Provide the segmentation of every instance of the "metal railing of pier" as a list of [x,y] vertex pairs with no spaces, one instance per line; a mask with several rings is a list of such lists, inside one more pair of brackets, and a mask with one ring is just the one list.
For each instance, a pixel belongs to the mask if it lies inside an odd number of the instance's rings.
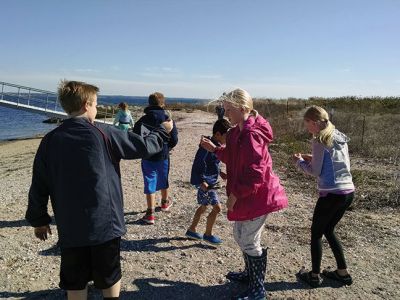
[[[58,118],[63,119],[67,118],[67,114],[63,110],[58,100],[57,94],[53,92],[15,84],[0,81],[0,106],[7,107],[13,109],[22,110],[33,113],[41,114],[53,118]],[[109,108],[109,106],[99,103],[98,106],[102,108],[97,116],[102,116],[94,121],[96,122],[108,124],[112,124],[112,119],[114,116],[114,107]]]

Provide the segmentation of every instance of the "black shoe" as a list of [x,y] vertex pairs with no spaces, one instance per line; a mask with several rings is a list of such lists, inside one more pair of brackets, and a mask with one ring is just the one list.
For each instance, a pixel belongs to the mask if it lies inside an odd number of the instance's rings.
[[328,269],[324,270],[323,269],[322,275],[323,275],[328,278],[339,282],[343,284],[344,285],[350,286],[353,282],[352,278],[349,274],[344,276],[339,275],[337,271],[338,270],[332,271],[331,272],[329,267]]
[[313,288],[315,288],[320,287],[322,283],[322,279],[318,276],[317,277],[313,276],[312,277],[312,272],[307,272],[303,267],[303,269],[299,271],[298,276],[301,280],[305,282]]

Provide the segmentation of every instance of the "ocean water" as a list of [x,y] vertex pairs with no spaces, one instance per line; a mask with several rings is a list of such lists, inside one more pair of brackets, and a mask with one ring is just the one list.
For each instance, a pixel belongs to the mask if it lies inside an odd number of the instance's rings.
[[[27,138],[47,133],[57,126],[54,124],[46,124],[42,122],[49,118],[44,115],[29,113],[24,111],[7,108],[0,106],[0,141]],[[114,96],[110,95],[104,96],[100,95],[98,101],[99,104],[117,104],[121,102],[125,102],[129,105],[143,106],[143,107],[147,105],[148,97],[132,96]],[[203,103],[207,100],[200,99],[184,98],[172,98],[170,99],[166,98],[167,103]]]

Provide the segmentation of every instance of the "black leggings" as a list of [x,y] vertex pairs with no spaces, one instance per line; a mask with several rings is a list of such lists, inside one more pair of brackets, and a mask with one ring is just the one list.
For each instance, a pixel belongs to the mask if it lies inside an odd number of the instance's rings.
[[351,204],[354,197],[354,193],[343,195],[329,194],[326,196],[318,199],[314,212],[311,230],[311,247],[312,267],[312,271],[315,275],[320,273],[320,269],[322,254],[322,237],[324,234],[332,250],[336,260],[338,269],[345,269],[347,268],[341,244],[334,232],[335,227],[342,217],[347,209]]

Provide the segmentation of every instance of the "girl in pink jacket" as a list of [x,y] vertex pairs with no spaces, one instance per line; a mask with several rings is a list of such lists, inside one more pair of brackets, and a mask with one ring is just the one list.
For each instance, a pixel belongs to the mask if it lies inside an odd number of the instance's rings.
[[214,152],[221,161],[226,164],[227,172],[227,192],[228,200],[226,204],[228,209],[228,220],[235,221],[233,232],[235,240],[243,252],[245,263],[245,270],[241,272],[229,272],[226,277],[231,280],[249,283],[246,292],[236,298],[238,299],[264,299],[266,294],[264,283],[266,267],[267,251],[261,247],[261,235],[264,223],[269,213],[283,209],[288,205],[286,194],[277,177],[272,170],[272,160],[267,146],[272,142],[273,136],[272,129],[268,122],[253,109],[253,102],[251,97],[244,89],[237,89],[222,96],[225,113],[234,127],[228,132],[225,147],[217,147],[208,139],[202,137],[201,144],[207,151]]

